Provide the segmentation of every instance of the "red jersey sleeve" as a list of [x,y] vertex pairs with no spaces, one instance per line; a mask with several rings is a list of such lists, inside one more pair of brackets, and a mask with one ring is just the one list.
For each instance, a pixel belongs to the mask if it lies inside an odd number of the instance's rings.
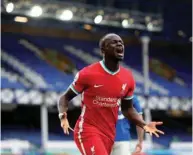
[[80,71],[76,74],[76,75],[74,79],[74,80],[70,86],[70,87],[74,92],[75,93],[78,95],[79,94],[83,92],[87,85],[86,78],[87,77],[84,69]]
[[133,98],[133,96],[135,88],[135,81],[133,76],[132,73],[131,73],[128,79],[128,87],[129,85],[127,93],[124,99],[125,100],[129,100]]

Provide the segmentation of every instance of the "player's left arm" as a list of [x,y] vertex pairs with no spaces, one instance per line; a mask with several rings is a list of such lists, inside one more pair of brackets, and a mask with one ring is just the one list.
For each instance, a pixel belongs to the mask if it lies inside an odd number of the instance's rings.
[[[133,100],[134,105],[133,105],[136,110],[141,118],[142,120],[143,118],[143,112],[141,107],[140,102],[137,96],[135,96],[134,95]],[[142,145],[142,144],[144,136],[144,131],[141,127],[137,126],[136,125],[136,129],[138,137],[138,144],[141,145],[140,148]]]
[[160,122],[151,122],[148,124],[142,119],[133,106],[133,94],[135,87],[135,82],[133,76],[131,75],[129,79],[129,88],[126,97],[122,99],[121,104],[121,108],[123,115],[135,124],[140,127],[144,129],[145,131],[150,133],[150,135],[154,134],[157,137],[159,137],[158,133],[163,134],[165,133],[161,131],[156,128],[156,125],[160,125],[164,123]]
[[133,123],[142,128],[144,128],[145,125],[146,127],[146,122],[142,119],[133,106],[133,102],[132,98],[128,99],[123,99],[121,102],[121,110],[123,114],[126,118],[129,118],[127,119],[133,122]]
[[[143,143],[144,133],[144,129],[140,128],[142,127],[136,126],[136,129],[138,137],[138,141],[135,149],[135,153],[140,153],[142,150]],[[139,114],[141,118],[142,120],[143,118],[142,114]]]
[[[135,153],[140,153],[142,151],[143,143],[144,135],[144,131],[141,127],[137,126],[136,127],[137,134],[138,136],[138,140],[137,144],[135,148]],[[142,120],[143,118],[143,114],[139,99],[138,99],[137,95],[136,97],[135,95],[133,99],[134,107],[138,113],[141,118]]]

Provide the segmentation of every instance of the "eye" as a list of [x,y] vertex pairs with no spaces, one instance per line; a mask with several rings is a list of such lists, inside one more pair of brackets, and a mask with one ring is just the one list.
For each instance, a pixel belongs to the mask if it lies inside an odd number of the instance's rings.
[[118,41],[117,40],[113,40],[112,43],[117,43]]
[[123,41],[121,40],[118,41],[122,44],[123,44]]

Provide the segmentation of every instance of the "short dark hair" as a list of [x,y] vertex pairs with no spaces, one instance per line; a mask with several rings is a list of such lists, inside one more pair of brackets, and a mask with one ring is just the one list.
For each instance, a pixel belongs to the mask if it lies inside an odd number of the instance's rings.
[[104,45],[105,40],[110,36],[113,35],[118,35],[114,33],[109,33],[105,35],[100,39],[99,43],[99,47],[101,50]]

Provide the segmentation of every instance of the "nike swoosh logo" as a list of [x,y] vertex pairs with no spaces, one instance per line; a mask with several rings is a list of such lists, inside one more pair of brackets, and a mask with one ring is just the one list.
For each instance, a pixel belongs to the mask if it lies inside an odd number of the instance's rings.
[[102,87],[104,85],[94,85],[95,88]]

